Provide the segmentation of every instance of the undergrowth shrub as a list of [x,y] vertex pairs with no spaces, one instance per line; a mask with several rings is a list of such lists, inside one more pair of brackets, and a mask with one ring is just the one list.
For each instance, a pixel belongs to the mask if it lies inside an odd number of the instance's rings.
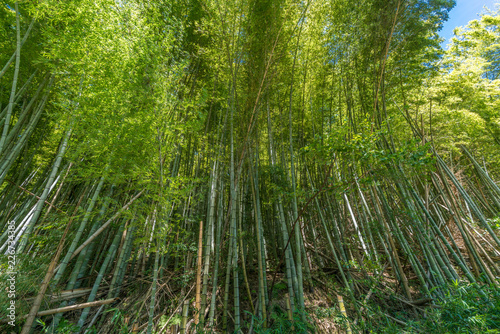
[[268,323],[269,328],[265,328],[264,325],[263,320],[252,315],[253,321],[253,325],[254,333],[259,334],[283,334],[294,333],[301,334],[314,333],[314,328],[311,324],[312,322],[306,313],[304,322],[301,311],[295,311],[293,314],[293,323],[289,320],[287,315],[284,311],[279,308],[276,308],[269,318]]
[[[408,325],[404,329],[399,325],[393,324],[388,318],[384,323],[380,322],[378,323],[372,322],[366,324],[365,332],[374,333],[421,333],[444,334],[459,334],[496,333],[500,334],[500,289],[494,286],[471,284],[456,281],[447,288],[444,300],[436,302],[436,308],[426,307],[425,316],[415,319],[413,313],[408,313],[408,317],[404,320]],[[379,313],[380,319],[385,317]]]
[[[34,298],[37,294],[51,258],[47,256],[37,256],[35,259],[30,256],[18,255],[15,256],[15,264],[12,274],[9,268],[9,261],[13,261],[11,257],[1,254],[0,260],[0,333],[6,333],[12,330],[17,331],[23,323],[22,316],[28,314],[31,306],[31,302],[25,302],[26,299]],[[3,322],[10,320],[8,316],[10,311],[6,307],[11,305],[11,301],[15,302],[15,327]]]

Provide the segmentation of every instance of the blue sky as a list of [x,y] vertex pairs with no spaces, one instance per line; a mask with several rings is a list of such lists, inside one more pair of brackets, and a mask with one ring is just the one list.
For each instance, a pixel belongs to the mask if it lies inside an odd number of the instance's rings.
[[444,49],[449,42],[449,40],[453,35],[453,31],[455,27],[460,26],[465,26],[471,20],[480,18],[479,13],[483,12],[483,7],[485,6],[492,10],[495,9],[494,5],[500,2],[500,0],[456,0],[456,5],[450,12],[448,21],[444,23],[443,28],[439,33],[441,37],[445,37],[445,41],[441,44]]

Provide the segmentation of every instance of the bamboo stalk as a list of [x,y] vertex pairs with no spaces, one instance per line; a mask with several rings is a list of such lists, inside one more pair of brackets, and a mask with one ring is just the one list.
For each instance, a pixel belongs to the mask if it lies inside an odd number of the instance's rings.
[[182,311],[182,316],[181,323],[180,334],[186,334],[186,328],[187,320],[189,309],[189,301],[185,299]]
[[204,315],[201,311],[201,285],[202,277],[201,279],[202,265],[203,239],[203,223],[204,222],[200,221],[199,233],[198,246],[197,263],[196,282],[195,305],[194,323],[197,325],[199,322],[199,318],[200,314]]
[[346,311],[343,300],[343,298],[341,295],[337,295],[339,306],[341,313],[345,318],[347,321],[347,329],[346,333],[349,334],[351,334],[352,333]]

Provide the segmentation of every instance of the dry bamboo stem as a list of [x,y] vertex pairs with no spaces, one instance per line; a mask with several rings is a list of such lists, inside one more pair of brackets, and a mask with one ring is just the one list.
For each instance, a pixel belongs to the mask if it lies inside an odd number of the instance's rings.
[[[339,305],[340,309],[341,312],[344,317],[348,320],[346,311],[345,306],[343,301],[343,297],[341,295],[337,295]],[[347,329],[346,333],[349,334],[353,333],[350,327],[349,323],[347,323]]]

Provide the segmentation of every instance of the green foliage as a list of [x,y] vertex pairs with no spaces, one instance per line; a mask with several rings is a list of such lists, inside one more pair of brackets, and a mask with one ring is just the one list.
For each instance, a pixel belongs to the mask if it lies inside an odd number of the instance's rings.
[[[390,233],[407,239],[409,246],[428,238],[420,237],[410,220],[420,219],[417,212],[411,212],[396,178],[416,179],[421,182],[435,167],[432,145],[441,153],[456,150],[457,143],[475,147],[494,166],[499,166],[500,120],[499,86],[500,20],[498,11],[459,29],[448,53],[438,48],[438,31],[455,0],[364,0],[358,3],[346,0],[309,1],[273,0],[184,1],[47,0],[20,3],[22,32],[33,17],[37,19],[34,31],[21,53],[20,86],[34,70],[39,70],[33,84],[16,104],[12,121],[15,125],[41,79],[52,75],[54,85],[39,124],[9,172],[13,180],[38,196],[37,184],[50,168],[62,137],[70,127],[73,131],[64,163],[74,162],[70,175],[54,203],[69,214],[76,203],[73,186],[90,185],[106,171],[105,182],[116,186],[113,202],[103,220],[141,189],[145,194],[113,224],[133,224],[135,229],[133,255],[169,254],[168,276],[176,287],[189,287],[195,279],[195,271],[183,268],[187,252],[195,257],[198,221],[205,219],[209,174],[216,175],[224,188],[216,191],[222,230],[227,232],[228,185],[229,145],[227,109],[234,113],[235,147],[230,147],[242,169],[238,171],[243,201],[237,210],[243,226],[239,232],[245,249],[249,248],[247,268],[254,269],[255,213],[247,181],[249,156],[259,152],[254,171],[259,173],[258,181],[268,269],[272,268],[279,253],[281,233],[275,205],[280,197],[287,226],[291,227],[290,202],[297,195],[307,252],[311,246],[322,251],[325,236],[311,228],[319,225],[317,212],[305,203],[315,194],[333,232],[341,232],[336,249],[358,251],[342,195],[355,189],[359,180],[361,193],[375,184],[385,202],[379,203],[366,192],[367,205],[378,210],[366,210],[357,194],[351,193],[354,211],[373,251],[381,248],[368,232]],[[451,287],[441,308],[429,312],[429,318],[411,323],[408,332],[416,328],[432,333],[490,331],[498,329],[498,290],[467,286]],[[69,219],[54,211],[45,220],[37,223],[38,235],[29,239],[34,251],[51,255]],[[260,319],[252,318],[256,333],[311,333],[311,321],[298,312],[291,322],[279,307],[272,310],[266,329]],[[50,259],[39,256],[34,261],[25,259],[19,264],[18,289],[26,297],[34,296]],[[0,59],[3,65],[12,53],[16,40],[15,15],[9,3],[0,9]],[[347,260],[344,254],[341,265],[348,269],[378,271],[386,256]],[[17,215],[24,199],[10,201],[17,194],[6,185],[0,185],[2,212]],[[372,332],[398,332],[402,328],[391,324],[382,312],[374,312]],[[0,81],[0,111],[8,102],[13,73],[11,68]],[[121,310],[112,308],[107,315],[117,332],[129,332]],[[331,318],[345,328],[349,322],[333,308],[316,309],[316,318]],[[145,285],[153,271],[150,255],[141,280],[133,286]],[[382,219],[393,214],[390,225],[401,224],[402,232],[384,230]],[[295,159],[297,189],[290,188],[290,156]],[[222,251],[220,265],[224,267],[228,242],[223,241],[212,247]],[[274,298],[289,288],[283,281],[275,284]],[[96,240],[102,246],[113,233],[112,226]],[[334,194],[315,192],[325,179]],[[432,195],[430,204],[440,210],[442,196]],[[75,331],[67,321],[60,322],[60,332]],[[427,139],[418,141],[408,122]],[[84,284],[91,283],[95,273],[85,272]],[[77,212],[69,239],[81,218]],[[491,227],[499,229],[498,218],[492,218]],[[25,304],[19,306],[19,314],[28,312]],[[428,256],[418,256],[425,268]],[[355,278],[362,287],[371,282]],[[169,325],[181,321],[177,314]],[[219,170],[211,174],[213,161]],[[158,324],[168,325],[164,315]],[[96,269],[97,262],[85,266]],[[2,294],[0,304],[7,302]],[[163,307],[164,297],[157,301]]]
[[[20,321],[22,314],[28,314],[31,305],[22,300],[31,297],[33,297],[37,294],[40,284],[43,279],[50,261],[50,255],[40,256],[33,258],[30,256],[20,255],[16,255],[16,263],[15,268],[16,272],[15,277],[15,297],[12,299],[16,301],[16,320]],[[3,254],[0,257],[0,289],[2,293],[0,293],[0,305],[9,305],[11,298],[9,298],[8,293],[3,293],[7,288],[9,275],[7,274],[8,262],[13,259]],[[0,310],[0,319],[5,319],[9,311],[3,307]]]
[[493,218],[488,220],[492,229],[495,230],[500,230],[500,217],[495,217]]
[[450,288],[440,310],[440,320],[448,332],[469,333],[473,333],[482,332],[491,333],[500,331],[500,289],[493,286],[489,286],[467,285],[455,282]]
[[[53,330],[50,324],[48,326],[43,320],[39,319],[36,319],[36,321],[41,328],[39,329],[40,333],[49,334],[49,333],[60,334],[70,334],[74,333],[78,331],[78,327],[76,325],[65,319],[62,319],[59,323],[57,328],[53,331]],[[93,330],[91,328],[89,332],[93,334]]]
[[333,307],[319,307],[314,310],[314,314],[318,319],[331,318],[336,322],[340,320],[342,318],[342,314],[341,313],[337,308]]
[[130,331],[127,324],[126,324],[124,315],[123,315],[121,310],[117,308],[112,308],[106,311],[107,312],[113,312],[113,317],[112,315],[111,321],[113,325],[113,330],[117,333],[129,333]]
[[360,183],[372,182],[373,178],[371,175],[390,177],[394,175],[392,166],[400,166],[410,175],[421,175],[428,171],[434,170],[435,162],[435,158],[431,150],[431,143],[422,144],[420,140],[413,138],[401,142],[394,150],[386,148],[381,143],[388,138],[389,134],[387,130],[369,131],[370,124],[367,120],[357,125],[361,131],[355,134],[348,134],[345,127],[333,127],[333,129],[326,138],[316,138],[301,150],[312,160],[325,160],[332,159],[340,155],[350,160],[351,165],[369,166],[371,172],[360,179]]
[[455,36],[444,55],[439,69],[434,76],[428,78],[425,83],[426,89],[417,92],[416,109],[423,108],[418,117],[423,117],[425,131],[432,130],[432,136],[435,145],[440,153],[449,152],[459,153],[457,145],[464,144],[485,157],[487,162],[497,165],[500,161],[497,146],[500,142],[500,127],[499,98],[500,94],[498,57],[500,37],[500,12],[496,11],[483,14],[480,20],[473,20],[465,27],[459,27],[455,29]]
[[[174,314],[169,321],[168,317],[165,315],[163,315],[161,316],[157,326],[158,328],[162,328],[166,326],[167,326],[168,329],[169,326],[180,325],[181,323],[182,318],[181,315],[178,313]],[[158,332],[156,333],[160,334],[162,333]]]
[[394,324],[390,319],[384,320],[383,314],[373,316],[367,321],[365,329],[370,331],[370,333],[409,333],[420,332],[425,333],[448,334],[459,333],[464,334],[487,333],[500,333],[500,289],[494,286],[480,286],[476,284],[467,284],[456,281],[446,289],[446,294],[442,300],[437,303],[438,308],[427,308],[425,312],[425,316],[415,320],[414,314],[400,314],[396,316],[408,323],[408,326],[403,328],[399,325]]
[[282,195],[291,192],[291,187],[287,179],[285,171],[281,166],[277,165],[265,165],[260,167],[259,174],[259,179],[267,183],[266,184],[269,190],[270,196],[269,200],[272,201],[277,199],[277,195]]
[[304,315],[298,310],[293,313],[293,321],[290,321],[286,313],[278,307],[276,307],[270,317],[268,321],[268,326],[266,329],[264,326],[263,320],[259,319],[248,312],[252,316],[254,324],[253,323],[254,332],[257,334],[278,334],[295,333],[300,334],[313,333],[315,328],[311,325],[311,320],[306,313],[305,317],[306,321],[305,322],[302,320]]

